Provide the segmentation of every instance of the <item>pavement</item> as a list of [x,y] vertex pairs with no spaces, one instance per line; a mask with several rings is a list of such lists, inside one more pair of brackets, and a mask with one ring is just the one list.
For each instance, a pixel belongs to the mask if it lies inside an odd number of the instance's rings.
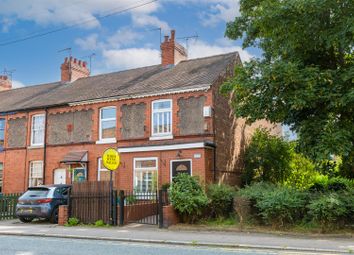
[[81,240],[88,240],[115,241],[135,243],[176,245],[206,247],[258,249],[267,250],[284,250],[305,253],[330,253],[335,254],[354,253],[354,238],[313,237],[276,235],[256,233],[240,232],[198,231],[160,229],[156,226],[143,225],[139,224],[132,224],[122,227],[94,228],[96,227],[65,227],[54,225],[41,221],[35,221],[29,224],[24,224],[17,220],[11,220],[7,221],[0,221],[0,236],[7,235],[37,237],[65,238]]

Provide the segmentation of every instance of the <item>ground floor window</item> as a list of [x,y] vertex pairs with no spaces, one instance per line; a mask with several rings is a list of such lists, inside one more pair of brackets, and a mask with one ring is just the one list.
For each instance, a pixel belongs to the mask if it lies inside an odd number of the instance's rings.
[[73,182],[83,182],[87,180],[87,171],[86,167],[78,167],[73,169],[73,179],[72,177]]
[[158,159],[156,158],[135,158],[134,161],[134,190],[137,192],[145,193],[152,192],[157,190],[157,186],[158,166]]
[[[102,158],[99,158],[98,161],[98,181],[109,181],[110,179],[110,171],[106,169],[103,165],[102,160]],[[113,178],[114,180],[114,176],[113,174]]]
[[29,187],[33,187],[35,186],[42,185],[43,183],[43,162],[41,161],[34,161],[30,162],[29,183]]

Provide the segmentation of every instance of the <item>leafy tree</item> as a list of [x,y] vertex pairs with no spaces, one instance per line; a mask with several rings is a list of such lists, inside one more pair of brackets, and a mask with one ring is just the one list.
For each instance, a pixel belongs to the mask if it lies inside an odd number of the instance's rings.
[[257,129],[251,139],[250,143],[246,149],[245,154],[245,170],[242,176],[243,184],[249,184],[253,181],[263,181],[275,183],[283,183],[290,173],[290,167],[289,163],[291,159],[291,147],[289,143],[277,136],[270,135],[268,131],[264,129]]
[[349,172],[353,172],[354,140],[354,42],[354,0],[295,0],[291,1],[273,0],[240,0],[240,7],[241,16],[227,24],[226,36],[232,39],[243,39],[243,47],[259,47],[263,52],[263,58],[251,60],[242,67],[236,67],[236,76],[222,86],[222,92],[233,94],[233,104],[236,115],[247,119],[252,122],[259,119],[266,119],[270,121],[287,124],[299,135],[298,147],[309,156],[317,160],[327,159],[331,155],[337,155],[342,156],[344,166],[350,161]]

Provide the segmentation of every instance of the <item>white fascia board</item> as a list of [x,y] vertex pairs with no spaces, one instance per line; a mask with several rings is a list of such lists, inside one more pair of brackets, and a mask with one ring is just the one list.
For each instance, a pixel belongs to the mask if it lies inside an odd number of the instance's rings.
[[109,102],[132,99],[136,99],[155,96],[169,95],[173,94],[186,93],[191,92],[206,91],[210,89],[211,85],[203,85],[199,87],[198,87],[174,90],[170,90],[152,93],[146,93],[131,95],[120,96],[108,98],[95,99],[77,102],[69,103],[69,106],[83,105],[90,104],[108,102]]
[[190,149],[205,148],[207,147],[204,142],[199,142],[197,143],[193,143],[177,144],[171,145],[151,146],[132,147],[122,148],[118,148],[118,152],[121,153],[140,152],[160,151],[173,150]]

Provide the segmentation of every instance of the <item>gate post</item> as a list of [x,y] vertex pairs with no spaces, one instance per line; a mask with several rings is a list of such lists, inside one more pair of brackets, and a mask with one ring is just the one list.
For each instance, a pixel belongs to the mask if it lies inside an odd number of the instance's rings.
[[113,193],[113,204],[112,202],[113,210],[113,225],[116,226],[117,226],[117,190],[114,190]]
[[164,223],[163,216],[164,218],[163,213],[163,190],[159,190],[158,201],[158,207],[159,223],[158,221],[159,225],[159,228],[163,228]]
[[68,219],[71,218],[72,201],[71,196],[71,187],[69,187],[68,190]]
[[124,195],[124,191],[122,190],[120,190],[119,195],[119,226],[123,226],[124,224],[124,199],[125,199]]

